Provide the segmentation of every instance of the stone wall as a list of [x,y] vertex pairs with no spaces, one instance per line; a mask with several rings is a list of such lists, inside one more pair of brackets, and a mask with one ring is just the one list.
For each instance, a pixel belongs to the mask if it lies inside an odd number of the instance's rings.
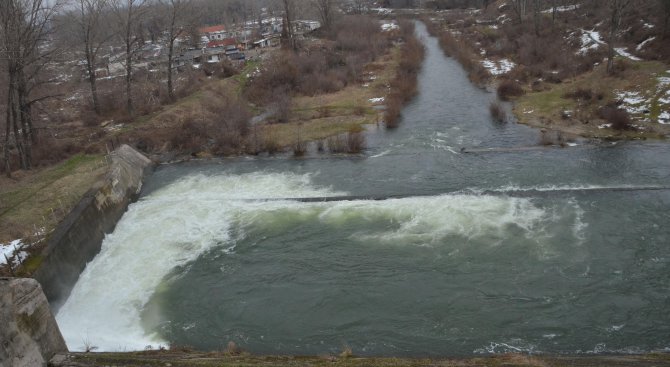
[[154,168],[152,162],[147,158],[127,145],[123,145],[110,154],[112,162],[105,179],[88,191],[77,205],[49,237],[47,246],[42,253],[42,263],[33,276],[40,283],[53,310],[57,310],[67,298],[83,269],[99,252],[105,235],[111,233],[131,202],[137,198],[141,190],[143,177]]
[[68,351],[65,342],[59,330],[46,298],[38,282],[33,279],[21,278],[0,278],[0,367],[26,367],[45,366],[54,354]]

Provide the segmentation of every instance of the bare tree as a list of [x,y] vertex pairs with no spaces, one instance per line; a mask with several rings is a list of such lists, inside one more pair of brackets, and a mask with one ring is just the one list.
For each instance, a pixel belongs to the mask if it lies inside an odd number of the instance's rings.
[[21,169],[30,169],[32,165],[32,145],[37,142],[37,135],[33,122],[32,111],[34,104],[49,96],[36,97],[36,87],[48,81],[42,78],[45,66],[49,63],[55,54],[55,50],[49,46],[49,37],[52,31],[52,19],[62,6],[62,1],[32,0],[2,0],[0,4],[0,49],[3,55],[7,76],[7,100],[5,113],[4,164],[7,176],[11,176],[10,157],[10,144],[13,143],[19,154]]
[[368,11],[371,6],[371,1],[367,0],[352,0],[352,9],[354,14],[362,14]]
[[540,24],[541,18],[542,4],[542,0],[532,0],[533,10],[533,19],[535,35],[538,36],[540,35]]
[[133,107],[132,92],[133,56],[141,44],[142,40],[141,34],[137,34],[136,30],[138,29],[146,10],[146,0],[111,0],[111,8],[117,23],[117,34],[125,46],[124,54],[126,74],[125,76],[126,98],[126,107],[128,115],[133,116]]
[[330,30],[333,20],[335,13],[335,6],[336,0],[310,0],[317,11],[323,27],[327,30]]
[[620,28],[623,15],[631,3],[631,0],[610,0],[608,3],[610,17],[609,24],[608,47],[608,57],[607,70],[608,74],[613,74],[613,62],[615,54],[614,44],[617,38],[617,34]]
[[167,84],[168,94],[170,101],[174,101],[173,72],[174,48],[175,42],[180,35],[184,36],[189,28],[194,26],[195,18],[195,13],[193,9],[193,0],[159,0],[165,15],[165,26],[167,34],[168,48],[167,77]]
[[519,22],[523,22],[524,19],[526,15],[528,6],[528,1],[530,0],[510,0],[511,5],[513,10],[517,16],[519,21]]
[[667,38],[670,24],[670,0],[659,0],[661,4],[661,8],[663,12],[663,38]]
[[288,48],[295,50],[297,47],[292,23],[293,23],[294,1],[295,0],[281,0],[282,2],[284,13],[283,20],[282,39],[283,47]]
[[83,49],[94,110],[96,114],[100,115],[100,106],[96,83],[97,79],[96,72],[98,61],[98,54],[101,49],[107,42],[111,38],[112,34],[103,22],[104,13],[108,10],[108,0],[76,0],[76,10],[72,11],[66,20],[71,20],[76,26],[71,29],[69,36],[72,36]]

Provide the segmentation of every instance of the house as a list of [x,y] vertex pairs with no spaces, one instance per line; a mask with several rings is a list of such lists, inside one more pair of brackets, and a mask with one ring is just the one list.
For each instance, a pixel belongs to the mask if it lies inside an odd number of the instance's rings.
[[243,60],[245,59],[245,55],[236,47],[238,46],[231,45],[225,47],[225,56],[230,60]]
[[262,39],[253,42],[253,47],[255,48],[259,48],[274,47],[279,45],[280,43],[280,39],[277,35],[272,36],[268,36]]
[[206,46],[206,48],[216,48],[220,47],[233,46],[237,45],[237,41],[233,38],[225,38],[227,39],[209,41]]
[[230,37],[229,33],[226,30],[224,25],[218,25],[214,26],[206,27],[199,29],[200,34],[207,37],[208,41],[221,40],[225,39]]

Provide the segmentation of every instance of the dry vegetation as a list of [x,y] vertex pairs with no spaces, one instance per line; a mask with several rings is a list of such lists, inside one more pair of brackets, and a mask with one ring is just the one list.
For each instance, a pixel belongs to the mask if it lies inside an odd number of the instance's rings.
[[469,358],[444,358],[422,359],[398,358],[364,358],[355,356],[356,350],[346,349],[338,356],[322,356],[318,357],[300,356],[253,356],[235,349],[233,354],[228,350],[221,352],[201,353],[185,350],[152,351],[129,353],[100,353],[70,354],[70,361],[81,367],[107,365],[130,366],[167,365],[176,366],[282,366],[295,367],[299,366],[398,367],[412,366],[461,367],[486,367],[490,366],[525,367],[533,366],[538,367],[552,366],[557,367],[580,366],[588,367],[603,366],[621,367],[625,366],[634,367],[667,365],[670,357],[666,354],[603,356],[533,356],[518,354],[509,354],[494,356],[485,356]]
[[[660,81],[667,76],[670,47],[667,37],[666,12],[658,1],[638,2],[623,11],[615,46],[624,51],[615,57],[612,70],[606,73],[603,69],[607,63],[607,37],[609,30],[610,8],[595,1],[570,1],[574,8],[552,13],[550,1],[528,2],[528,14],[521,22],[512,1],[496,1],[481,9],[454,9],[424,18],[432,34],[437,36],[445,53],[457,59],[467,71],[472,81],[481,86],[493,85],[500,100],[511,100],[515,102],[515,115],[520,122],[589,137],[628,138],[659,137],[670,132],[670,126],[658,123],[661,112],[668,111],[670,105],[662,103],[664,94],[668,92],[668,84]],[[621,96],[629,91],[647,100],[648,107],[629,108]],[[492,104],[491,112],[495,120],[500,120],[499,111]],[[535,17],[533,4],[540,4],[540,11]]]
[[424,47],[414,34],[414,24],[406,20],[400,22],[400,27],[402,31],[401,36],[400,57],[399,66],[394,77],[390,84],[391,92],[386,101],[386,109],[384,119],[387,128],[394,128],[398,126],[400,116],[402,107],[416,95],[417,91],[417,78],[425,52]]

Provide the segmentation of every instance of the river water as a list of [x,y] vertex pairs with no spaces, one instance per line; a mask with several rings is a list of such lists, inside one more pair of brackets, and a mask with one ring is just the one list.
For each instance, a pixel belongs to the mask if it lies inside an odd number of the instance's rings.
[[[132,204],[114,232],[106,237],[100,254],[85,269],[67,301],[56,316],[70,349],[133,350],[169,345],[186,345],[205,350],[221,349],[231,340],[250,352],[264,354],[334,354],[349,346],[357,355],[444,356],[512,352],[547,353],[586,353],[668,351],[670,347],[670,190],[657,190],[670,184],[670,145],[664,142],[634,142],[519,151],[461,154],[460,148],[496,148],[535,145],[539,132],[518,124],[493,124],[487,109],[493,95],[472,86],[458,63],[444,55],[421,23],[416,30],[424,41],[428,52],[419,80],[420,94],[406,107],[400,127],[392,131],[372,129],[367,138],[368,148],[363,157],[324,157],[313,159],[238,159],[162,166],[148,181],[139,202]],[[353,195],[360,199],[310,202],[293,199]]]

